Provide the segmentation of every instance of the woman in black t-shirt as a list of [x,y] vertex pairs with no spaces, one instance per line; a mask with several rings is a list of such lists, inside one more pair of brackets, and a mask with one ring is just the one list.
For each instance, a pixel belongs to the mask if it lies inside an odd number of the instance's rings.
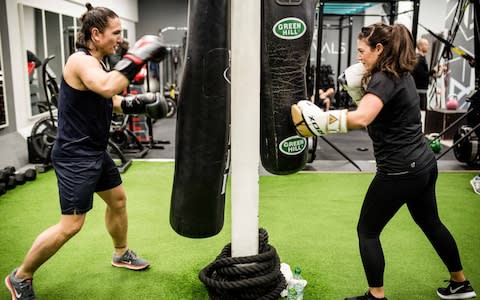
[[[437,208],[435,188],[438,173],[436,159],[423,137],[421,126],[421,116],[418,95],[411,73],[416,61],[412,35],[404,25],[373,24],[362,28],[358,38],[358,59],[364,66],[363,84],[365,93],[355,111],[339,110],[322,111],[308,101],[301,101],[292,107],[292,118],[299,134],[306,136],[340,132],[345,132],[349,129],[367,127],[369,136],[372,140],[377,167],[377,172],[369,187],[364,199],[357,227],[361,257],[369,286],[368,292],[364,295],[345,299],[354,300],[385,299],[383,279],[385,264],[383,252],[379,236],[384,228],[402,206],[406,204],[411,216],[424,233],[450,272],[449,287],[437,289],[437,295],[443,299],[465,299],[475,297],[475,292],[465,277],[456,243],[452,235],[440,220]],[[415,298],[414,290],[411,298]]]
[[415,64],[415,53],[411,34],[405,26],[398,24],[391,26],[383,24],[376,24],[362,28],[358,38],[358,58],[364,65],[367,72],[366,76],[370,78],[358,110],[348,114],[347,122],[349,127],[367,126],[369,135],[372,139],[377,166],[377,173],[370,185],[364,200],[359,219],[357,229],[361,256],[370,289],[366,295],[347,299],[384,299],[383,276],[385,264],[384,257],[379,236],[385,226],[402,206],[406,204],[411,216],[427,237],[451,274],[448,288],[438,288],[437,295],[443,299],[463,299],[475,296],[475,292],[465,277],[456,243],[452,235],[440,220],[437,208],[435,188],[438,173],[436,159],[424,139],[421,128],[421,118],[418,95],[411,72]]

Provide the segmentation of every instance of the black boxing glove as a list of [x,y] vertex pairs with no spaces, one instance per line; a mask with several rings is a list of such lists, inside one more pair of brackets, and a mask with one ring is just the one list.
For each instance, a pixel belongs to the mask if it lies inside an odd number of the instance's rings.
[[165,99],[161,94],[157,92],[158,93],[149,93],[134,95],[129,95],[122,97],[121,106],[122,110],[124,114],[144,114],[148,117],[155,119],[162,119],[167,115],[168,111],[168,105]]

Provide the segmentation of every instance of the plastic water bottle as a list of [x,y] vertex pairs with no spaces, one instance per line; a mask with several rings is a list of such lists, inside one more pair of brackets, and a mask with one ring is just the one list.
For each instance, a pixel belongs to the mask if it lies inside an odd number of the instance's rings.
[[293,286],[296,292],[296,300],[302,300],[303,298],[304,292],[304,288],[305,286],[304,281],[301,275],[301,271],[300,267],[297,266],[294,270],[294,272],[293,277],[296,282]]
[[295,288],[294,287],[290,287],[289,289],[288,287],[288,291],[287,300],[297,300],[297,293]]
[[297,266],[296,268],[295,266],[293,277],[295,279],[300,279],[298,280],[302,279],[301,272],[301,268]]

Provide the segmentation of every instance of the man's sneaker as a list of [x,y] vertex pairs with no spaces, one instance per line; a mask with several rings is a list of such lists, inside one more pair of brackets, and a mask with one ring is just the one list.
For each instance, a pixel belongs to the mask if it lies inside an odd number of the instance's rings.
[[345,298],[345,300],[389,300],[386,298],[377,298],[373,296],[370,292],[371,291],[369,291],[364,294],[364,295],[352,297]]
[[455,282],[451,280],[446,280],[446,282],[450,282],[446,288],[437,288],[437,295],[442,299],[468,299],[476,297],[476,294],[471,285],[469,281],[467,280],[463,282]]
[[5,279],[5,285],[9,290],[11,294],[12,300],[36,300],[33,289],[32,283],[32,279],[17,280],[15,276],[17,269],[14,269]]
[[114,254],[112,260],[112,265],[116,267],[120,267],[125,268],[132,270],[143,270],[149,267],[149,263],[145,260],[137,256],[137,254],[133,251],[129,249],[122,256],[118,256]]
[[473,190],[476,194],[480,194],[480,176],[478,175],[471,179],[470,181],[471,187],[472,185]]

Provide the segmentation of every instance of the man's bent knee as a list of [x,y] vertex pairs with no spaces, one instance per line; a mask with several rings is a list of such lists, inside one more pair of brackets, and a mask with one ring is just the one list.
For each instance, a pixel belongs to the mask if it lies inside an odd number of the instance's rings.
[[72,215],[62,215],[59,225],[60,225],[62,233],[68,238],[72,237],[80,231],[84,223],[85,219],[85,214],[77,215],[79,214],[74,214]]

